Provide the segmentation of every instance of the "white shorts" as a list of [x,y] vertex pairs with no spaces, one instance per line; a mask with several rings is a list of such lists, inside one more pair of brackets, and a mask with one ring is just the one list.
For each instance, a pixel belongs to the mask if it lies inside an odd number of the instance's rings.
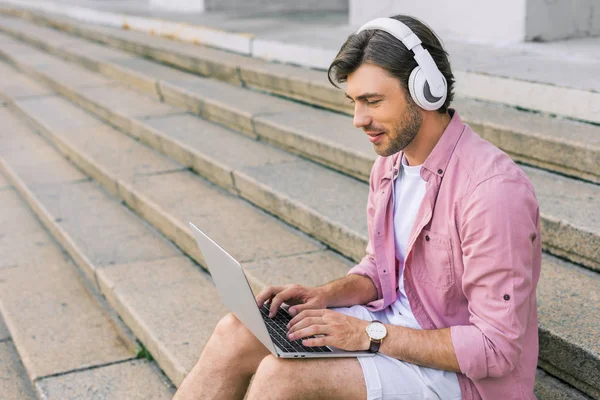
[[[461,399],[461,393],[456,373],[452,372],[423,367],[386,356],[387,355],[378,354],[372,357],[358,357],[365,379],[368,400],[411,400],[416,399],[457,400]],[[349,307],[333,308],[332,310],[364,320],[378,320],[384,323],[389,324],[384,311],[372,312],[361,305]]]

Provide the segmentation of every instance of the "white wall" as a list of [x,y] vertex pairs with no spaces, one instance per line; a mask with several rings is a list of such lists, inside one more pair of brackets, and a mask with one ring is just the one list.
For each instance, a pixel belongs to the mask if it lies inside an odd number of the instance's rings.
[[398,14],[406,14],[418,18],[427,24],[443,38],[462,39],[481,41],[508,42],[521,41],[525,34],[525,0],[504,0],[500,1],[482,0],[392,0],[350,0],[350,25],[359,25],[373,18]]
[[348,11],[348,0],[279,0],[275,1],[269,0],[149,0],[151,6],[158,9],[184,12],[223,11],[238,11],[242,12],[249,11],[253,12],[285,10],[286,11],[338,11],[343,12]]
[[600,35],[600,0],[527,0],[526,15],[526,40],[541,40],[545,41],[588,36],[596,36]]
[[155,8],[163,10],[177,11],[200,12],[205,11],[205,0],[150,0],[150,5]]
[[499,1],[485,0],[350,0],[350,25],[359,25],[373,18],[398,14],[407,14],[417,17],[430,26],[443,38],[487,42],[505,43],[535,40],[556,40],[568,38],[600,35],[600,0],[503,0]]

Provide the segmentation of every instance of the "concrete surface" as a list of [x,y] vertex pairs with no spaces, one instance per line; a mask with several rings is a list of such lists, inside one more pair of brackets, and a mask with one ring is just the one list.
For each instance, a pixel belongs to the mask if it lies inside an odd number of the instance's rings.
[[117,399],[140,400],[164,400],[171,399],[175,391],[162,375],[155,365],[145,360],[135,360],[103,367],[90,369],[56,377],[40,380],[36,386],[42,398],[71,400],[88,399]]
[[[455,105],[462,113],[463,117],[488,139],[500,146],[520,161],[596,181],[600,180],[600,152],[596,138],[597,127],[523,112],[507,107],[501,107],[471,100],[458,99]],[[121,80],[159,98],[163,95],[158,86],[163,79],[166,100],[187,108],[208,118],[251,133],[252,129],[242,115],[233,111],[226,112],[222,109],[218,112],[206,110],[204,98],[218,98],[226,86],[211,83],[188,74],[140,59],[133,59],[123,52],[122,62],[111,60],[114,55],[108,58],[108,62],[92,59],[76,59],[93,70],[99,70],[108,76]],[[326,96],[315,98],[315,90],[319,91],[325,74],[305,70],[283,65],[253,63],[249,66],[243,63],[240,67],[240,75],[246,83],[294,98],[332,105],[345,110],[348,105],[346,99],[327,101]],[[285,130],[272,130],[273,125],[263,125],[259,118],[255,124],[255,134],[262,130],[262,135],[270,140],[276,140],[280,136],[287,136],[286,140],[279,139],[278,145],[300,152],[302,147],[312,147],[313,155],[317,150],[310,140],[296,135],[288,136]],[[31,37],[35,43],[45,43],[44,49],[53,47],[43,37],[43,28],[13,19],[7,19],[12,32],[22,37]],[[302,118],[301,120],[315,121],[313,129],[320,133],[337,132],[353,137],[338,129],[322,129],[333,116],[329,113],[318,114],[317,110],[299,109],[292,113],[292,118],[309,113],[315,113],[314,118]],[[334,155],[314,156],[319,160],[360,178],[366,179],[373,156],[364,161],[368,164],[357,171],[352,169],[344,170],[342,166],[357,164],[341,160],[333,161]],[[195,81],[200,85],[205,96],[186,95],[189,81]],[[55,52],[68,59],[74,56],[66,50],[53,48]],[[330,122],[332,126],[351,126],[348,119]],[[325,92],[338,95],[343,94],[328,87]],[[138,66],[135,70],[122,68],[128,65]],[[567,139],[563,136],[565,129],[571,132]],[[361,150],[365,149],[366,141],[360,141]],[[341,141],[348,144],[348,137]],[[91,47],[100,45],[90,43]],[[296,75],[292,80],[289,75]],[[301,141],[294,144],[294,139]]]
[[[13,98],[20,98],[34,96],[40,96],[47,95],[54,92],[52,90],[28,79],[26,79],[22,76],[18,76],[13,80],[4,80],[0,81],[0,90]],[[5,76],[14,71],[11,67],[5,64],[0,64],[0,75]]]
[[[567,256],[592,268],[598,268],[595,242],[598,236],[597,229],[598,221],[587,219],[580,224],[571,219],[567,218],[564,212],[564,207],[542,208],[542,212],[545,219],[544,226],[544,232],[551,232],[556,229],[555,219],[568,220],[569,224],[561,227],[561,234],[556,237],[556,241],[550,240],[551,236],[545,242],[548,249],[562,256]],[[125,88],[115,89],[111,87],[102,88],[84,89],[77,91],[73,90],[78,98],[82,96],[85,100],[84,105],[89,105],[94,110],[112,121],[112,117],[122,113],[114,111],[115,107],[109,108],[108,98],[118,98],[122,93],[130,98],[141,96]],[[248,184],[241,186],[244,182],[244,175],[240,175],[238,186],[245,197],[262,206],[266,205],[264,194],[260,195],[260,191],[256,191],[256,181],[249,188]],[[147,111],[142,107],[141,102],[132,114],[147,115],[152,115],[153,110],[159,109],[162,104],[147,98],[143,98],[144,102],[151,108]],[[343,252],[347,255],[359,260],[365,245],[359,240],[350,246],[352,247],[351,253]],[[579,184],[580,188],[588,188],[583,192],[586,198],[593,197],[599,189],[594,185]],[[321,230],[321,226],[314,223],[308,222],[300,225],[303,229],[311,234]],[[539,191],[554,191],[552,184],[542,180],[539,184],[533,183]],[[549,174],[551,181],[559,180],[573,186],[577,183]],[[283,209],[279,208],[278,215],[290,214],[289,205],[285,205]],[[579,207],[580,213],[589,212],[591,205],[583,204]],[[118,125],[124,128],[132,125],[131,119],[122,117],[126,120]],[[338,251],[343,251],[344,246],[335,241],[333,245]],[[340,234],[340,241],[344,242],[349,235]],[[333,237],[330,233],[319,236],[321,239]],[[265,207],[270,211],[275,213],[275,205]],[[274,99],[278,102],[287,107],[283,100]],[[211,84],[217,84],[221,86],[227,86],[219,82],[211,82]],[[170,112],[178,112],[176,108],[171,108]],[[224,101],[234,96],[225,96]],[[102,111],[96,110],[99,103]],[[535,174],[532,179],[540,180]],[[243,118],[245,114],[241,112],[239,115]],[[361,231],[354,230],[361,236]],[[265,101],[272,101],[264,97]],[[301,107],[299,104],[292,107]],[[257,107],[263,107],[260,103]],[[306,228],[310,226],[316,229]],[[253,193],[249,194],[252,189]]]
[[36,398],[33,388],[27,377],[26,373],[12,342],[8,341],[0,343],[0,390],[3,400],[35,400]]
[[591,398],[561,381],[548,374],[539,367],[536,374],[536,380],[534,392],[539,400],[590,400]]
[[347,275],[348,270],[355,265],[343,257],[329,250],[310,253],[262,260],[243,264],[245,272],[262,285],[273,285],[300,284],[310,286],[319,286]]
[[141,223],[136,216],[104,192],[95,183],[85,182],[80,184],[70,184],[50,186],[46,186],[34,191],[35,196],[54,217],[56,221],[75,241],[78,246],[96,267],[140,261],[149,261],[162,258],[173,257],[179,253],[175,247],[161,238],[148,227]]
[[[2,251],[10,258],[12,252],[21,256],[20,262],[9,268],[0,268],[0,292],[3,316],[12,329],[12,337],[31,381],[45,376],[127,359],[132,356],[124,344],[106,315],[90,295],[75,271],[76,267],[62,258],[61,252],[55,244],[47,249],[30,247],[27,253],[22,252],[18,245]],[[34,237],[48,238],[48,235],[30,213],[25,204],[21,201],[20,207],[13,205],[13,212],[19,216],[18,221],[24,224],[37,225],[37,231],[25,235],[10,231],[10,225],[2,225],[2,237],[10,236],[12,240],[30,243]]]
[[7,328],[2,317],[0,316],[0,341],[4,341],[10,338],[10,333]]
[[103,291],[113,306],[135,333],[146,345],[153,357],[162,367],[175,385],[179,385],[196,362],[206,342],[220,318],[227,313],[209,276],[193,265],[187,257],[178,257],[148,262],[142,262],[112,266],[99,272],[98,277]]
[[598,212],[598,202],[600,186],[567,178],[540,170],[522,166],[534,185],[542,216],[542,231],[544,245],[549,251],[561,256],[566,257],[597,271],[600,271],[600,216]]
[[[596,273],[579,268],[557,258],[545,255],[543,259],[542,271],[537,291],[540,332],[540,359],[554,367],[553,374],[582,389],[588,387],[597,395],[600,391],[600,276]],[[583,381],[583,385],[578,384]],[[589,389],[585,392],[590,393]]]

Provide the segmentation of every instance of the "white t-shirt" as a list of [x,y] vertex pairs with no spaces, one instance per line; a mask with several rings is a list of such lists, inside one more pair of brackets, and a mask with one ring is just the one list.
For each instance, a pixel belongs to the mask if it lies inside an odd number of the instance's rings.
[[391,324],[404,326],[416,329],[422,329],[413,314],[404,287],[403,277],[404,267],[404,262],[408,243],[415,220],[426,190],[426,181],[423,180],[420,175],[421,166],[410,166],[406,165],[406,159],[403,157],[399,174],[394,184],[394,231],[396,251],[396,257],[399,262],[399,282],[398,297],[396,301],[385,309],[386,315]]

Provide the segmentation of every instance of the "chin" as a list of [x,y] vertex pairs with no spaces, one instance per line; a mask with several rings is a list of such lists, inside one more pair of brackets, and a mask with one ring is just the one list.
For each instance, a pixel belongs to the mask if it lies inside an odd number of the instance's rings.
[[391,151],[393,150],[388,147],[382,146],[378,146],[374,144],[373,146],[374,150],[377,154],[378,155],[382,157],[388,157],[396,153],[397,152]]

